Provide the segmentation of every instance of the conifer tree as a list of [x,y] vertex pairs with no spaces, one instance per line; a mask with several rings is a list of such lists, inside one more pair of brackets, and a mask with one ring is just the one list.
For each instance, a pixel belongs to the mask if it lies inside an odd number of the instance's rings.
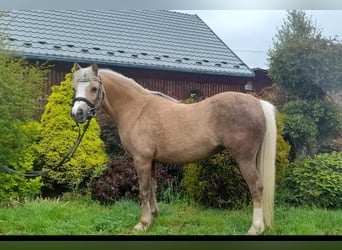
[[284,121],[285,125],[284,131],[286,140],[291,143],[292,155],[296,158],[303,158],[307,155],[315,155],[320,152],[328,152],[332,150],[331,143],[331,139],[336,137],[341,133],[342,123],[341,114],[339,110],[327,100],[327,94],[332,91],[337,92],[341,91],[342,73],[342,43],[334,39],[323,37],[321,31],[307,15],[304,11],[289,11],[286,19],[275,37],[273,45],[269,52],[269,58],[270,64],[269,73],[271,77],[275,82],[292,96],[293,100],[284,105],[280,110],[286,114]]
[[342,43],[334,38],[327,38],[323,37],[321,31],[315,24],[312,19],[308,17],[304,11],[289,11],[283,25],[278,31],[273,42],[273,47],[268,51],[270,65],[269,74],[273,80],[291,94],[302,99],[309,100],[323,99],[327,91],[331,91],[335,89],[340,89],[340,84],[342,80]]

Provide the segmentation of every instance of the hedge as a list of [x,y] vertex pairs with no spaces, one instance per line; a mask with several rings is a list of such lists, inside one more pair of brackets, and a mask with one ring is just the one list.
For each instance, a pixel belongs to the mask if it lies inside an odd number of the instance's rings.
[[303,160],[296,161],[290,164],[287,175],[281,188],[281,199],[292,206],[305,205],[326,208],[334,208],[338,209],[342,207],[342,191],[341,187],[342,183],[342,152],[332,152],[330,153],[319,154],[315,157],[308,157]]

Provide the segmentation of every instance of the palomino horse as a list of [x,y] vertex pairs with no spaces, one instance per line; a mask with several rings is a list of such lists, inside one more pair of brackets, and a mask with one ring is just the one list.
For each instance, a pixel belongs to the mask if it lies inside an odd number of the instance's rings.
[[102,108],[108,113],[118,129],[121,141],[127,151],[133,158],[139,180],[139,187],[142,213],[140,221],[133,229],[138,230],[147,230],[153,218],[157,217],[158,213],[156,198],[156,184],[154,170],[154,162],[175,163],[186,163],[199,161],[210,156],[219,149],[224,147],[228,149],[239,165],[242,174],[247,183],[253,199],[253,220],[248,234],[258,234],[264,231],[265,227],[271,227],[273,218],[275,163],[276,135],[275,110],[272,104],[242,93],[230,92],[221,93],[194,104],[183,104],[159,92],[150,91],[142,87],[133,80],[110,70],[99,69],[95,63],[84,69],[75,63],[76,70],[73,76],[73,86],[75,93],[72,110],[72,116],[75,121],[81,123],[92,117],[97,109]]

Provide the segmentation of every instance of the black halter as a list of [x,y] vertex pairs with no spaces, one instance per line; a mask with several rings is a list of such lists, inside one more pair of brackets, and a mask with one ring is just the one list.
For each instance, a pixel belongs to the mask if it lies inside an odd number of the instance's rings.
[[93,102],[89,101],[87,98],[81,97],[74,97],[72,103],[72,107],[76,101],[81,101],[85,102],[88,106],[87,120],[93,118],[96,114],[96,109],[102,102],[104,98],[104,95],[102,87],[102,81],[100,77],[96,77],[96,78],[87,79],[83,79],[76,81],[79,83],[85,82],[96,81],[99,83],[99,88],[97,94],[96,100]]

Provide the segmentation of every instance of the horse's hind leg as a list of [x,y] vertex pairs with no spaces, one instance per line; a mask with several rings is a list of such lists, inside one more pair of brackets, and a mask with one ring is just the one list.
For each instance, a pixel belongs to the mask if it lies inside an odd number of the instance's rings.
[[141,217],[140,221],[134,228],[135,230],[140,231],[146,231],[149,227],[151,223],[151,208],[150,203],[152,196],[152,174],[151,176],[152,161],[150,160],[144,160],[137,158],[134,159],[135,167],[137,172],[139,183],[139,190],[141,202]]
[[260,181],[258,173],[256,166],[256,156],[251,160],[239,160],[237,159],[241,173],[246,181],[252,196],[253,202],[253,220],[252,225],[247,233],[251,235],[259,234],[263,232],[265,228],[264,223],[262,205],[262,198],[263,186]]

